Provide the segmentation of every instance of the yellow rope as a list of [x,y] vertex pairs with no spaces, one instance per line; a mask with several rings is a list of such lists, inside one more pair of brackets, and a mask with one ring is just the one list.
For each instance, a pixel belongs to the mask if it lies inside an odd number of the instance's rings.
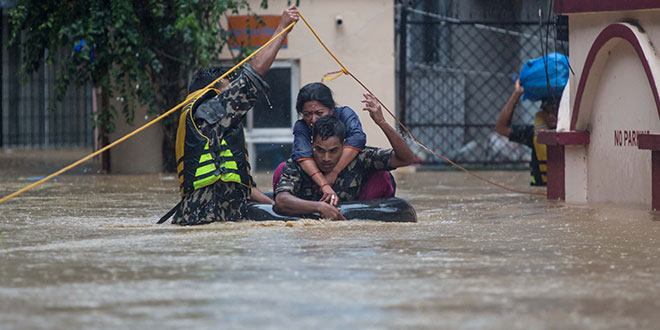
[[0,199],[0,204],[29,190],[71,169],[126,140],[171,114],[187,103],[189,99],[198,97],[207,91],[212,86],[224,78],[236,69],[244,64],[255,55],[287,31],[291,29],[297,22],[293,22],[278,34],[239,63],[204,88],[190,94],[185,100],[145,125],[126,135],[114,142],[79,160],[60,170],[51,174],[44,178],[24,188]]
[[327,47],[320,38],[315,31],[303,16],[299,10],[298,14],[299,16],[307,26],[319,42],[325,49],[341,67],[344,74],[348,74],[348,71],[344,66]]
[[[154,124],[177,110],[186,103],[189,99],[197,97],[201,95],[208,90],[208,88],[216,83],[238,68],[296,24],[294,21],[282,31],[246,58],[203,89],[193,92],[181,103],[139,128],[116,141],[77,161],[66,167],[14,193],[0,199],[0,204],[29,190],[69,170],[90,159],[122,142]],[[522,191],[504,186],[482,177],[464,168],[450,160],[438,154],[420,142],[394,114],[376,96],[376,99],[383,107],[412,138],[425,149],[467,173],[477,178],[507,190],[519,193],[530,194],[545,195],[542,193]],[[351,73],[344,66],[328,48],[315,31],[299,11],[298,12],[300,17],[327,52],[342,68],[341,73],[349,75],[359,83],[366,91],[375,96],[368,88]],[[337,79],[338,75],[327,80]]]
[[[327,81],[331,81],[335,79],[344,74],[345,73],[341,70],[338,71],[330,72],[329,72],[324,75],[321,80],[321,82]],[[334,76],[330,77],[329,76],[334,74]]]
[[[440,155],[423,144],[387,107],[381,100],[377,97],[356,77],[350,72],[346,68],[328,48],[319,37],[317,34],[300,12],[299,11],[299,16],[311,31],[319,42],[332,57],[342,68],[342,73],[350,76],[369,93],[373,95],[379,103],[396,121],[418,144],[431,153],[468,174],[473,176],[481,180],[496,186],[516,193],[538,195],[546,195],[543,193],[537,192],[523,191],[505,186],[483,177],[461,166],[445,157]],[[331,79],[330,80],[338,77],[336,76]]]

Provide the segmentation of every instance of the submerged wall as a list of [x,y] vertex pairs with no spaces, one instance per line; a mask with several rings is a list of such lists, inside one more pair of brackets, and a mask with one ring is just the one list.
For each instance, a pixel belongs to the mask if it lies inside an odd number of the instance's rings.
[[613,5],[604,12],[585,4],[580,10],[569,13],[569,44],[571,65],[575,73],[570,78],[568,92],[569,101],[567,106],[561,108],[558,131],[589,131],[589,144],[582,146],[567,146],[565,154],[565,199],[569,202],[612,202],[648,208],[652,204],[651,165],[651,151],[639,149],[637,136],[641,133],[660,133],[660,113],[657,102],[657,82],[660,76],[656,70],[660,62],[654,45],[660,45],[660,9],[638,9],[636,1],[617,6],[605,0],[604,3]]

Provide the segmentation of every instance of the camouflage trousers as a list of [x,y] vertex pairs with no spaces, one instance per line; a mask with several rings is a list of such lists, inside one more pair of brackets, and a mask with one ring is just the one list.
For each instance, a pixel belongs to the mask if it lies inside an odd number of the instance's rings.
[[237,183],[218,181],[215,184],[196,190],[182,198],[181,204],[179,209],[174,216],[172,223],[183,225],[194,225],[205,224],[218,221],[236,221],[245,218],[247,202],[250,192],[248,187]]

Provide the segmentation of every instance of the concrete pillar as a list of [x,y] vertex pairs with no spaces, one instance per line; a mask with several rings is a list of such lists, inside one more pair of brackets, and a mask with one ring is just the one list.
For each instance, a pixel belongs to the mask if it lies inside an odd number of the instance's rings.
[[638,137],[638,148],[641,150],[651,150],[652,154],[651,161],[651,179],[652,209],[655,210],[660,210],[660,134],[640,134]]

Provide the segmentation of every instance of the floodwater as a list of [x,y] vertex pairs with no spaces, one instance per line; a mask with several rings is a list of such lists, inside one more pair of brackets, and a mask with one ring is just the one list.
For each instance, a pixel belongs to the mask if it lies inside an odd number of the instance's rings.
[[[543,197],[515,194],[487,185],[458,172],[407,171],[395,174],[398,182],[398,196],[409,200],[418,212],[419,222],[410,224],[361,221],[238,222],[189,227],[153,224],[178,201],[176,182],[172,175],[125,176],[88,174],[94,170],[84,166],[73,174],[62,176],[0,205],[0,328],[52,328],[252,328],[337,329],[394,328],[503,329],[600,329],[657,328],[660,320],[660,215],[649,211],[603,205],[583,206],[547,201]],[[4,196],[33,182],[34,171],[28,165],[40,160],[9,161],[0,155],[0,194]],[[526,172],[481,172],[485,177],[523,189],[530,189]],[[257,172],[257,183],[267,188],[270,175]]]

